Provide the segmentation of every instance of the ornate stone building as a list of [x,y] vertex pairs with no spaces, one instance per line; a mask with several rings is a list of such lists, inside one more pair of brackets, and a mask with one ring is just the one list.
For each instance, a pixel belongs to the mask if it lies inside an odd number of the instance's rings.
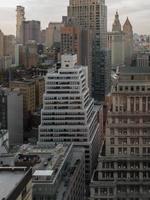
[[150,127],[150,68],[146,67],[145,68],[137,67],[123,67],[121,70],[118,84],[112,90],[111,102],[109,108],[106,133],[106,148],[103,156],[99,156],[99,163],[94,173],[91,183],[91,196],[90,200],[100,199],[107,200],[150,200],[150,137],[149,133]]

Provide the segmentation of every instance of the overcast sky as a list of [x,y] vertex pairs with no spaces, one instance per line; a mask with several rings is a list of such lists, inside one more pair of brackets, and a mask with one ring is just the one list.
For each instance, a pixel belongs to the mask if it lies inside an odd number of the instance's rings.
[[[26,19],[29,19],[40,20],[42,25],[42,28],[45,28],[50,21],[60,21],[62,15],[66,15],[67,11],[67,5],[69,4],[69,0],[0,0],[0,29],[6,34],[16,33],[15,32],[15,19],[16,15],[15,10],[16,5],[21,5],[25,6],[26,10]],[[117,9],[119,11],[121,23],[125,23],[124,22],[127,16],[129,17],[132,24],[133,24],[134,32],[145,34],[150,34],[150,0],[106,0],[106,4],[108,5],[108,30],[112,29],[111,28],[112,20],[114,19],[114,15]]]

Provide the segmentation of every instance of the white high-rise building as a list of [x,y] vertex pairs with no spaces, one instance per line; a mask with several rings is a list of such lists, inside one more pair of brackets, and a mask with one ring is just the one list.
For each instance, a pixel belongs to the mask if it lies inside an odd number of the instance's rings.
[[95,108],[93,99],[89,96],[88,80],[88,76],[87,67],[80,66],[76,65],[77,61],[77,55],[63,55],[61,62],[61,68],[55,73],[48,73],[46,77],[46,90],[43,99],[43,108],[41,112],[41,124],[39,127],[39,144],[44,145],[52,143],[68,143],[72,142],[78,146],[81,146],[85,148],[85,159],[86,164],[85,168],[86,180],[89,181],[93,170],[97,162],[97,156],[100,148],[100,144],[101,134],[99,122],[99,107]]

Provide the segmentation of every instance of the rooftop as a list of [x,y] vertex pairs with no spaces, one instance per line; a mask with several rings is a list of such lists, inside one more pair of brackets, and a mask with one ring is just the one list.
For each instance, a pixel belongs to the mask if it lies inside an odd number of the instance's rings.
[[[63,145],[61,144],[57,145],[51,145],[47,148],[43,147],[26,145],[28,146],[23,145],[18,155],[18,164],[19,162],[23,162],[23,163],[33,161],[34,158],[36,162],[35,162],[33,167],[34,171],[35,171],[34,176],[48,176],[51,178],[49,179],[52,183],[53,182],[62,166],[68,154],[72,148],[72,145],[70,144],[65,144]],[[38,159],[32,157],[34,155],[38,156]]]

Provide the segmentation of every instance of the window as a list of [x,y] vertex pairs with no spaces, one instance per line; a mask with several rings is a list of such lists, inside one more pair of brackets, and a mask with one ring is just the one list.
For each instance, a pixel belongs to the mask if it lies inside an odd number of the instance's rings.
[[121,85],[119,88],[119,91],[123,91],[123,87]]
[[114,138],[111,138],[110,140],[110,144],[113,145],[115,144],[115,142]]
[[132,85],[131,90],[132,91],[134,91],[134,87]]
[[110,151],[113,156],[114,153],[114,148],[111,148]]
[[95,194],[98,194],[98,188],[95,188]]
[[125,91],[128,91],[128,86],[126,86],[125,89]]
[[132,80],[134,80],[134,76],[132,74],[131,79]]
[[142,90],[143,91],[145,91],[145,87],[143,85]]
[[138,85],[136,88],[136,91],[139,91],[140,89],[140,87]]

